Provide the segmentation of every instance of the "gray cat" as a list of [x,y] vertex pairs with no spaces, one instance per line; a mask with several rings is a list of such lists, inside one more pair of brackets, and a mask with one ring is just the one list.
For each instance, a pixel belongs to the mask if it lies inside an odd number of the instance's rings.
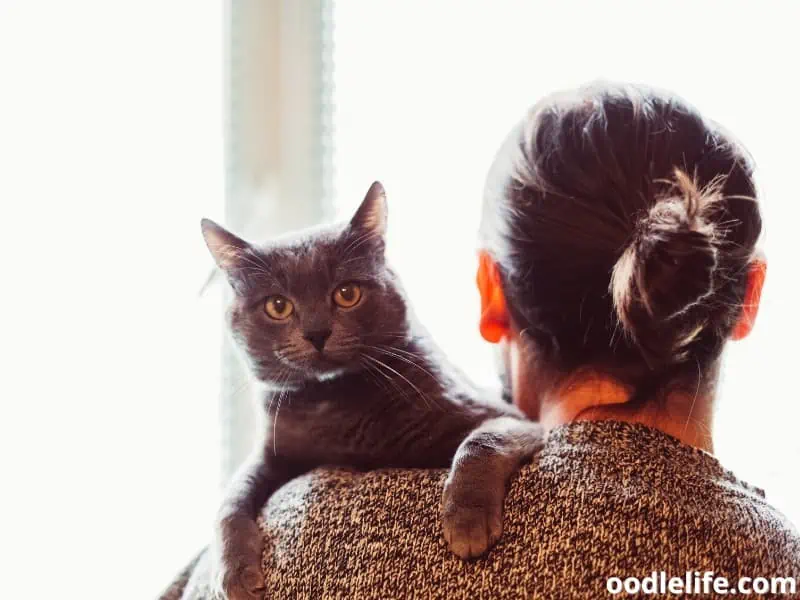
[[[215,540],[204,559],[212,574],[214,593],[235,600],[262,598],[264,577],[261,570],[262,538],[255,519],[271,494],[285,482],[317,466],[328,464],[368,469],[386,467],[451,468],[442,498],[443,533],[451,549],[464,559],[484,553],[501,535],[503,502],[508,479],[543,443],[541,426],[523,419],[512,406],[481,394],[441,355],[412,315],[398,280],[384,260],[387,208],[383,186],[375,182],[350,223],[312,230],[261,246],[253,246],[210,221],[203,220],[202,229],[208,247],[236,294],[227,314],[232,334],[264,391],[261,399],[268,422],[251,458],[234,477],[219,513]],[[197,598],[199,584],[190,582],[182,597]]]

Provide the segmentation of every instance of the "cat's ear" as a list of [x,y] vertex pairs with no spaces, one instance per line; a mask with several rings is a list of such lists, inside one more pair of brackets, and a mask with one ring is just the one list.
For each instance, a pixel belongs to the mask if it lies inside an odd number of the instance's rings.
[[208,219],[201,219],[201,226],[204,239],[217,265],[230,276],[232,273],[241,262],[241,257],[245,251],[249,249],[250,245],[245,241],[231,233],[216,223]]
[[356,213],[350,223],[351,228],[361,232],[366,235],[370,234],[378,238],[383,239],[386,235],[388,211],[385,190],[380,182],[376,181],[371,186]]

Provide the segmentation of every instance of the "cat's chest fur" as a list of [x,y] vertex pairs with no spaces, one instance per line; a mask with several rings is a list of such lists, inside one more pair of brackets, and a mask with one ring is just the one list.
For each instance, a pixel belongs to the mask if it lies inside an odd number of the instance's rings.
[[[476,421],[501,412],[500,407],[490,407],[453,382],[444,385],[440,377],[422,377],[399,365],[393,365],[398,369],[393,384],[360,373],[324,382],[314,382],[299,390],[274,394],[266,399],[270,421],[267,443],[276,455],[305,464],[344,464],[366,468],[378,466],[445,466],[452,455],[452,445],[474,426]],[[403,376],[409,379],[402,386]]]

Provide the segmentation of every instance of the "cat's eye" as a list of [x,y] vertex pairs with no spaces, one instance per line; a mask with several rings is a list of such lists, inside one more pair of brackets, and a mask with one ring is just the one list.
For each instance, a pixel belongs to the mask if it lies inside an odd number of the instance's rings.
[[333,299],[336,305],[343,308],[350,308],[358,304],[362,297],[362,291],[360,285],[353,283],[347,283],[337,287],[333,294]]
[[275,320],[284,320],[291,316],[294,310],[294,304],[288,299],[279,295],[275,295],[267,298],[264,305],[265,311],[269,317]]

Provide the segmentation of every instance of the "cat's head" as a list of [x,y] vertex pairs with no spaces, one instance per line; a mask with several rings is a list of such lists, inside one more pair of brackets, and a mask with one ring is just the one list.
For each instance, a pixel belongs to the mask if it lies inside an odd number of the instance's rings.
[[322,380],[365,368],[365,353],[379,347],[394,346],[408,331],[405,299],[397,281],[384,259],[387,212],[385,193],[380,183],[374,182],[350,223],[306,231],[260,245],[248,243],[209,220],[201,221],[204,238],[217,264],[224,272],[235,294],[227,313],[230,327],[236,341],[244,351],[256,378],[277,386],[294,386],[310,380]]

